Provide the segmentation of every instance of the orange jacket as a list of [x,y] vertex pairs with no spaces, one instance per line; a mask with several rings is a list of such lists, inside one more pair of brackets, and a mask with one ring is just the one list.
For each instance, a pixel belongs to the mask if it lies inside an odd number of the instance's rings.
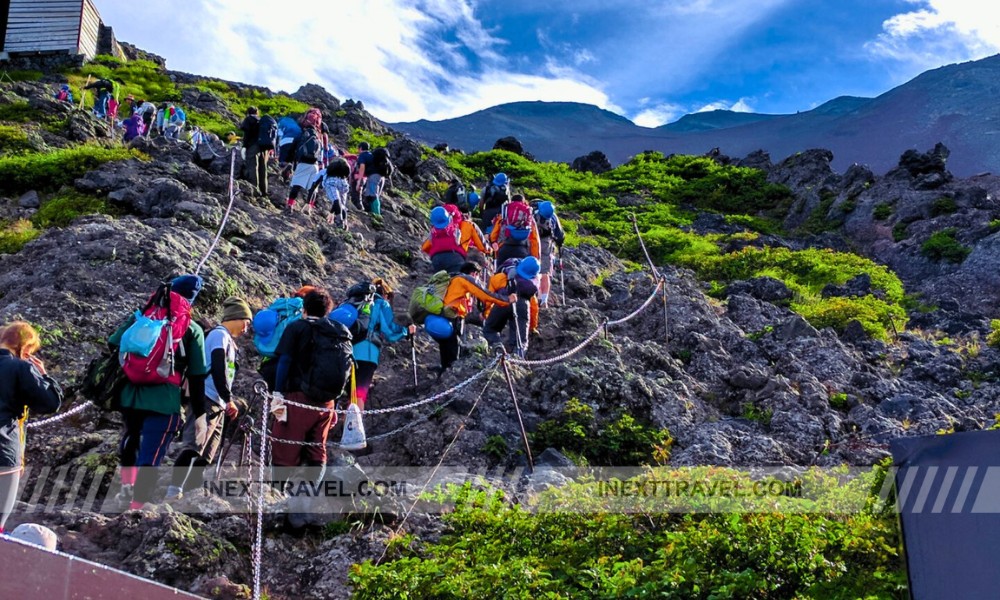
[[[528,239],[528,246],[530,255],[540,260],[541,259],[540,248],[540,239],[537,228],[532,219],[531,232]],[[492,243],[499,243],[502,219],[502,214],[498,214],[494,220],[492,228],[490,232],[489,238]],[[500,243],[500,248],[504,245]]]
[[463,318],[471,311],[471,301],[474,297],[489,306],[494,304],[502,306],[510,305],[503,295],[494,295],[481,288],[476,282],[466,275],[458,275],[453,277],[445,293],[444,302],[445,306],[454,308],[458,315]]
[[487,253],[487,250],[478,228],[472,221],[463,220],[460,226],[461,235],[460,244],[467,252],[471,244],[482,253]]
[[[489,291],[501,295],[505,294],[507,288],[508,280],[505,273],[501,272],[493,275],[490,279],[488,285]],[[534,330],[538,328],[539,322],[539,307],[537,295],[530,298],[529,305],[529,320],[530,330]],[[491,307],[487,307],[483,316],[487,317],[490,311]]]

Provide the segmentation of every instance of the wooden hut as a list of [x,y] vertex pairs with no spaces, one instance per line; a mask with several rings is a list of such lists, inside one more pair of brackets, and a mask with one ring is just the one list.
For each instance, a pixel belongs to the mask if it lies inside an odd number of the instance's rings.
[[89,60],[98,54],[103,25],[99,14],[92,0],[0,0],[0,49],[0,58],[36,54],[67,54],[82,55]]

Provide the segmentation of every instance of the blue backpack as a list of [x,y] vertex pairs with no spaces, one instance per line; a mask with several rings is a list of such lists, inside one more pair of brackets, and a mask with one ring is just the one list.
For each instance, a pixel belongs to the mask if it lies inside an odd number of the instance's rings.
[[300,318],[302,313],[303,305],[302,298],[295,297],[291,298],[278,298],[266,309],[259,311],[253,320],[254,336],[254,344],[259,353],[265,357],[273,358],[282,336],[288,324]]
[[279,135],[279,141],[285,139],[296,139],[302,134],[302,128],[295,119],[289,116],[280,118],[277,124]]

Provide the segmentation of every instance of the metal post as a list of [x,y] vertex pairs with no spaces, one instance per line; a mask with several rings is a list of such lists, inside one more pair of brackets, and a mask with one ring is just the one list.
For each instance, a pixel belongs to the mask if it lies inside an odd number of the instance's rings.
[[503,368],[508,387],[515,409],[519,423],[523,442],[529,467],[529,471],[533,471],[533,459],[520,408],[516,396],[509,367],[507,363],[507,357],[505,354],[501,359],[501,364]]

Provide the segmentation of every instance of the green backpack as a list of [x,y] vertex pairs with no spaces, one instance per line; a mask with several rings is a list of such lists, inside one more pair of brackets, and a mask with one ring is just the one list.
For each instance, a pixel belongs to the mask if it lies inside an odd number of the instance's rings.
[[451,275],[446,271],[438,271],[429,279],[427,283],[414,289],[410,299],[408,313],[415,324],[423,324],[425,319],[429,315],[440,315],[450,319],[459,316],[454,308],[445,306],[444,298],[451,280]]

